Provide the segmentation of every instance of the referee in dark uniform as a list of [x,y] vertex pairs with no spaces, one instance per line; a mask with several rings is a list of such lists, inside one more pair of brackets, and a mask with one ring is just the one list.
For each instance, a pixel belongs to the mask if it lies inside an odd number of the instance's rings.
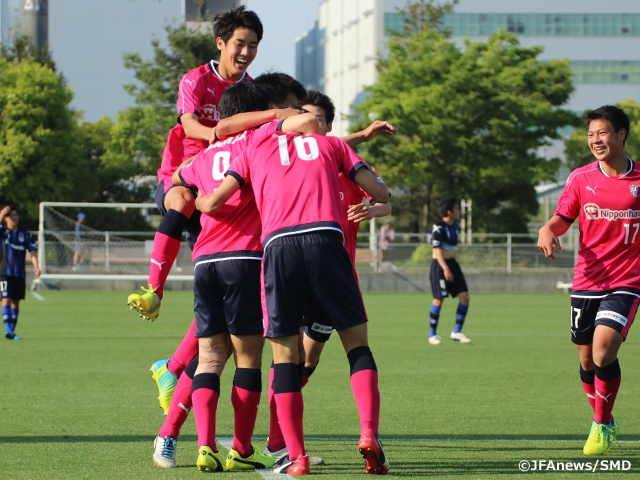
[[467,345],[472,341],[461,332],[468,311],[470,298],[465,278],[455,257],[459,234],[460,205],[455,198],[447,198],[440,203],[439,212],[443,218],[431,228],[432,260],[430,275],[431,286],[434,299],[430,309],[430,329],[429,344],[438,346],[441,342],[441,338],[437,333],[437,329],[441,307],[445,297],[449,295],[459,298],[459,304],[456,313],[456,322],[453,330],[450,335],[450,339]]

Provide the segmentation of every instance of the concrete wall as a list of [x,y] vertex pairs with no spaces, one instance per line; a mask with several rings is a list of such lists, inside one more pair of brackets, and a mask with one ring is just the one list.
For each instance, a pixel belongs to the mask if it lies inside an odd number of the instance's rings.
[[[556,288],[557,282],[570,283],[574,272],[566,270],[551,271],[511,272],[465,271],[465,276],[471,293],[557,293],[562,291]],[[363,292],[415,292],[424,291],[430,295],[429,270],[413,270],[406,272],[384,272],[376,273],[365,271],[359,272],[360,285]],[[139,290],[143,282],[117,280],[109,281],[82,281],[80,275],[78,280],[69,280],[50,282],[46,285],[40,285],[38,289],[93,290],[120,290],[132,292]],[[192,290],[192,282],[184,281],[173,282],[169,280],[165,290]],[[27,277],[28,286],[34,278]]]

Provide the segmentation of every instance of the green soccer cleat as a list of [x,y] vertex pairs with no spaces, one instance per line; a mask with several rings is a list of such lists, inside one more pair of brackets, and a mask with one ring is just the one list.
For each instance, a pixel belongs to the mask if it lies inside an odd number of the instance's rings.
[[612,441],[616,440],[614,433],[614,427],[604,424],[598,424],[593,422],[589,436],[584,446],[583,451],[584,455],[601,455],[607,453],[610,449]]
[[218,452],[213,452],[209,446],[200,446],[198,457],[196,464],[199,472],[207,472],[226,471],[225,460],[222,454]]
[[613,424],[612,422],[611,426],[610,426],[613,433],[613,438],[614,436],[617,440],[617,436],[619,431],[619,425],[618,423],[612,415]]
[[159,398],[160,406],[164,411],[165,417],[168,413],[172,397],[178,380],[176,376],[167,369],[169,359],[163,359],[165,360],[160,360],[154,363],[150,369],[152,373],[152,378],[157,384],[159,392]]
[[238,451],[234,449],[230,449],[226,460],[226,466],[227,470],[239,470],[262,469],[272,468],[277,460],[271,455],[263,454],[258,451],[253,446],[253,453],[248,457],[242,457]]
[[159,311],[161,306],[161,300],[150,283],[147,288],[141,287],[141,288],[145,293],[141,295],[136,293],[129,295],[127,303],[131,310],[135,310],[140,313],[140,317],[151,322],[155,321],[159,315]]

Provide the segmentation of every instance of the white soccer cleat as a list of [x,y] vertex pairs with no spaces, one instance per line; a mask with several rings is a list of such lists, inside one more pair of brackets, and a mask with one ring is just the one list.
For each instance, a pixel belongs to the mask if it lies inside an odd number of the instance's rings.
[[[284,448],[274,452],[270,451],[267,446],[264,448],[263,453],[265,455],[271,455],[275,458],[277,462],[284,457],[288,455],[288,450],[286,446]],[[309,465],[313,466],[322,465],[325,463],[323,458],[315,456],[309,456]]]
[[462,332],[456,333],[452,332],[450,336],[451,340],[460,342],[462,344],[470,344],[472,340],[465,336]]
[[175,455],[177,441],[172,437],[168,436],[163,438],[164,437],[157,436],[154,442],[154,448],[153,461],[156,466],[162,468],[176,468]]
[[429,343],[432,345],[440,345],[442,340],[440,336],[439,335],[436,335],[429,337]]

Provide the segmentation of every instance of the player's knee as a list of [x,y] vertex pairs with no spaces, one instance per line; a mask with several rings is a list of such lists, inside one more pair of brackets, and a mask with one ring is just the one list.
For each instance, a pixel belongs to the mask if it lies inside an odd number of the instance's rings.
[[195,209],[195,197],[190,189],[183,187],[177,187],[170,190],[165,198],[165,207],[167,210],[172,209],[177,211],[188,217],[192,214]]
[[459,294],[459,301],[464,305],[469,305],[470,300],[470,296],[468,292],[463,292]]

